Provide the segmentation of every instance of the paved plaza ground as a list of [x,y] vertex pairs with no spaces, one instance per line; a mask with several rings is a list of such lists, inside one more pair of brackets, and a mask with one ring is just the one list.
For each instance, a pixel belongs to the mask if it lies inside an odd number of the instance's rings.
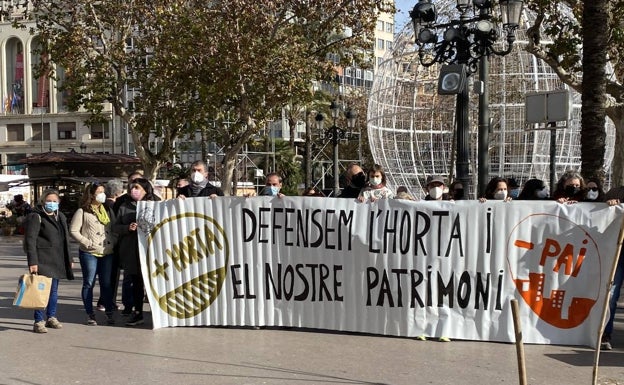
[[[124,327],[122,315],[116,314],[117,325],[112,326],[88,326],[80,298],[81,277],[79,267],[75,263],[76,281],[61,281],[58,316],[65,328],[39,335],[32,333],[32,311],[12,308],[12,299],[19,275],[27,271],[19,237],[0,237],[0,385],[141,384],[225,384],[313,385],[318,384],[404,385],[425,384],[518,384],[516,350],[514,344],[459,341],[447,343],[370,335],[308,330],[270,328],[266,329],[207,327],[151,329],[148,311],[146,324],[139,327]],[[525,347],[528,384],[539,385],[591,384],[594,351],[586,347],[530,345]],[[624,317],[617,317],[614,350],[600,353],[599,384],[624,384]],[[99,311],[98,319],[104,321],[104,314]]]

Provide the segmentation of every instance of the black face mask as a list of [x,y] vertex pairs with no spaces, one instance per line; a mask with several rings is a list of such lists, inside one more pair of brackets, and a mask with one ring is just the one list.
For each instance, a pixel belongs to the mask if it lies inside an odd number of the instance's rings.
[[564,191],[566,195],[566,196],[571,197],[578,193],[580,190],[579,188],[571,185],[565,187]]
[[362,172],[360,172],[352,177],[351,182],[351,184],[355,187],[361,188],[365,186],[366,182],[366,177],[364,173]]
[[459,200],[463,199],[464,195],[464,189],[455,189],[453,195],[453,199],[458,200]]

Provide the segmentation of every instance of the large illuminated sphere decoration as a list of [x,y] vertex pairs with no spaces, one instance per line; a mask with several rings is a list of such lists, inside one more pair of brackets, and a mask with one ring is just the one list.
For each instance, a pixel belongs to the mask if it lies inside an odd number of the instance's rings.
[[[426,178],[431,175],[441,175],[449,182],[454,179],[456,142],[455,132],[455,95],[438,95],[437,89],[440,66],[424,67],[420,65],[412,25],[407,25],[395,40],[394,49],[387,54],[378,69],[369,100],[368,115],[368,133],[373,158],[387,173],[388,185],[392,188],[405,185],[415,196],[425,196],[423,189]],[[491,56],[488,83],[490,94],[489,100],[491,123],[489,148],[490,176],[515,177],[521,184],[531,178],[539,178],[550,184],[550,131],[529,129],[525,123],[525,95],[529,92],[560,90],[566,88],[549,66],[525,51],[527,25],[533,25],[533,17],[525,10],[512,52],[505,57]],[[558,177],[567,169],[580,170],[580,141],[581,95],[570,89],[573,106],[568,128],[558,129],[556,135],[556,172]],[[473,81],[478,80],[478,72],[469,77],[468,82],[471,92],[469,108],[470,120],[470,197],[475,198],[478,173],[478,96],[473,90]],[[609,175],[615,140],[614,124],[607,118],[607,143],[605,157],[605,172]],[[455,0],[448,3],[436,2],[440,14],[454,15]]]

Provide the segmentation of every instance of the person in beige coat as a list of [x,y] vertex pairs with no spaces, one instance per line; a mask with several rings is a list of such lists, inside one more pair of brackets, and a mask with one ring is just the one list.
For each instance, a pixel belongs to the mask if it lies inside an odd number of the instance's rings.
[[93,304],[93,289],[97,275],[100,286],[100,294],[104,302],[107,325],[114,324],[113,314],[114,306],[111,281],[113,258],[113,250],[118,236],[112,230],[112,224],[114,220],[114,212],[105,206],[106,197],[104,185],[97,183],[90,183],[86,187],[81,200],[81,206],[72,217],[70,228],[70,234],[79,244],[79,257],[83,278],[83,282],[81,294],[87,317],[87,325],[97,325]]

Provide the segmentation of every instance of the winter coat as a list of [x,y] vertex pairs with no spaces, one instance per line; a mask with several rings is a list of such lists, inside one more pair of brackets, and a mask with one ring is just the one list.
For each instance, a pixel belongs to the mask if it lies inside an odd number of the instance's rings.
[[130,231],[128,226],[132,223],[137,221],[136,214],[137,203],[134,201],[127,201],[122,203],[118,210],[116,218],[113,227],[113,231],[119,236],[118,243],[118,250],[121,266],[126,274],[140,274],[139,252],[138,245],[138,235],[136,231]]
[[28,266],[38,265],[38,274],[54,278],[62,278],[72,280],[74,276],[71,265],[73,261],[69,253],[69,245],[67,220],[64,214],[59,211],[54,215],[49,215],[39,206],[32,211],[27,217],[25,224],[24,249],[27,256]]
[[79,244],[80,250],[98,256],[102,256],[112,254],[118,235],[112,231],[112,227],[115,219],[111,209],[106,210],[111,221],[106,225],[102,224],[94,213],[86,212],[80,207],[72,217],[70,228],[70,234]]

